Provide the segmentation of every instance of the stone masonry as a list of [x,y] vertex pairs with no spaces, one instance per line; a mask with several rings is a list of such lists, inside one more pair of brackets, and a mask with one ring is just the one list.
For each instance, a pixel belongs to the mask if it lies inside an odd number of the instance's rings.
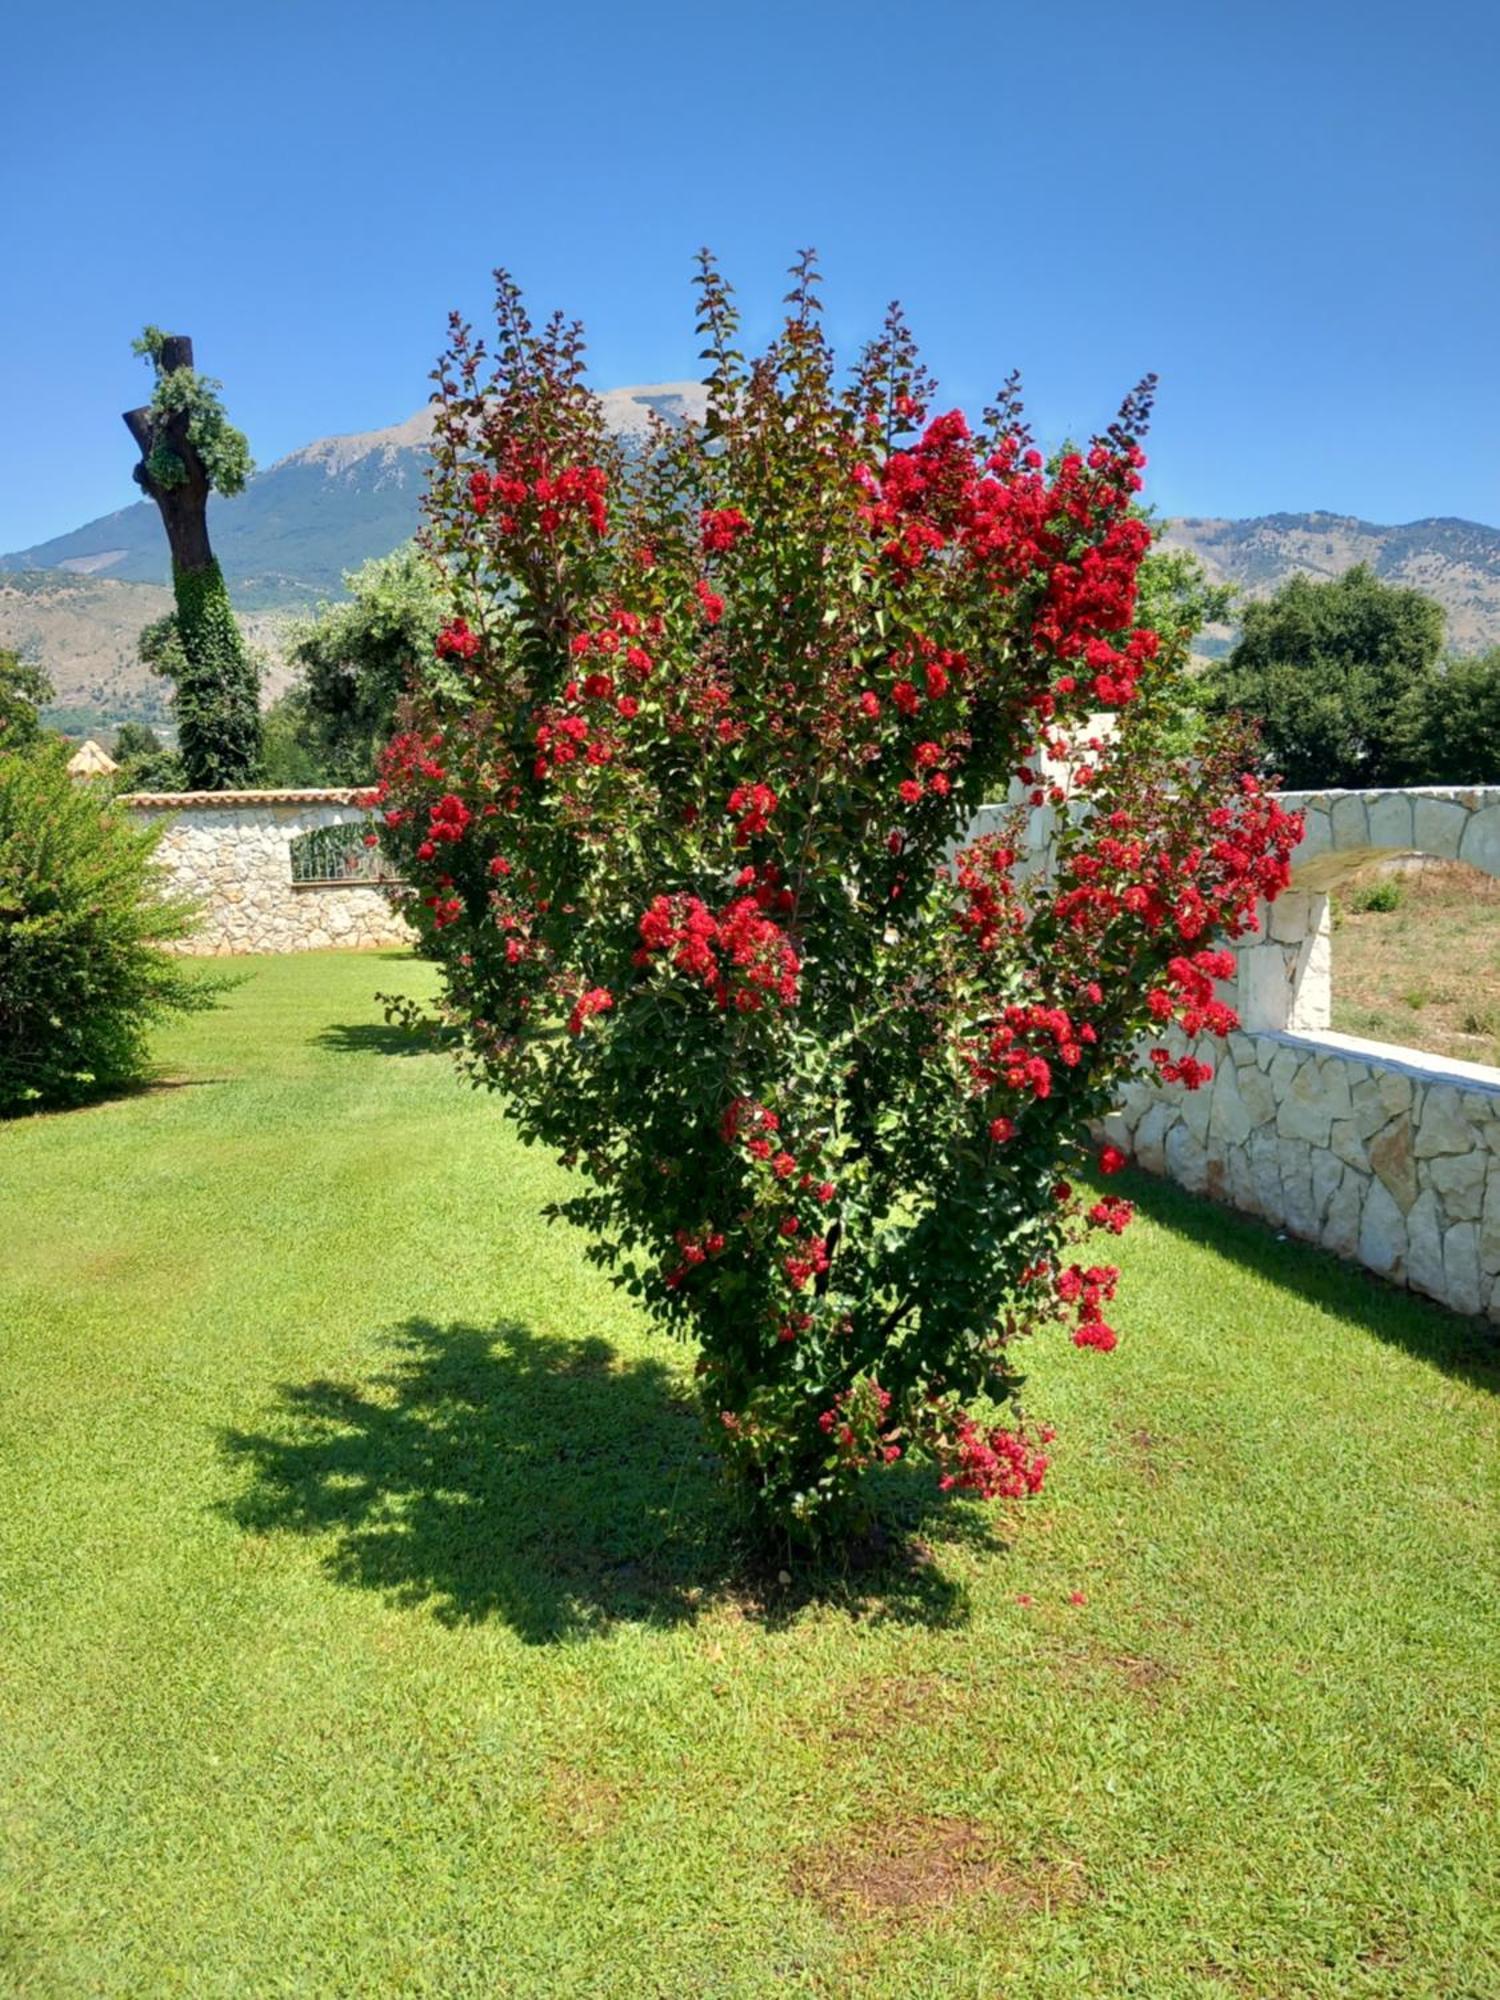
[[158,855],[172,890],[200,903],[201,917],[196,933],[177,948],[193,955],[230,955],[338,948],[376,948],[410,944],[411,932],[382,887],[372,883],[293,883],[290,848],[296,836],[330,825],[362,826],[371,818],[367,792],[345,789],[126,795],[120,802],[138,822],[162,826]]
[[1500,788],[1286,794],[1284,803],[1307,814],[1307,834],[1293,856],[1292,888],[1261,916],[1262,929],[1237,950],[1237,978],[1222,994],[1239,1012],[1245,1031],[1193,1050],[1215,1070],[1212,1083],[1195,1092],[1143,1082],[1131,1085],[1105,1133],[1148,1170],[1167,1174],[1192,1192],[1209,1194],[1464,1312],[1500,1319],[1500,1070],[1332,1033],[1329,889],[1371,859],[1415,852],[1457,860],[1500,876]]

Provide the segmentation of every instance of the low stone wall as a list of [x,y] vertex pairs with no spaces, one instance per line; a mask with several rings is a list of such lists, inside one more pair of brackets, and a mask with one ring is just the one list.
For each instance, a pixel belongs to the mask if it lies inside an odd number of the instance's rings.
[[1316,1036],[1289,1032],[1235,1033],[1224,1043],[1206,1040],[1193,1051],[1214,1068],[1213,1081],[1196,1092],[1144,1083],[1128,1086],[1121,1109],[1105,1123],[1106,1135],[1149,1170],[1170,1176],[1191,1192],[1212,1196],[1464,1312],[1500,1319],[1500,1072],[1328,1033]]
[[1462,1311],[1500,1319],[1500,1071],[1330,1031],[1333,961],[1329,889],[1372,860],[1416,853],[1469,862],[1485,873],[1500,874],[1500,788],[1427,788],[1393,792],[1284,794],[1283,803],[1306,814],[1307,834],[1293,855],[1291,889],[1260,915],[1261,929],[1239,946],[1235,979],[1221,993],[1239,1014],[1245,1032],[1194,1049],[1214,1070],[1213,1082],[1194,1093],[1144,1082],[1130,1087],[1106,1132],[1145,1167],[1235,1206]]
[[412,934],[383,888],[373,882],[297,883],[292,880],[291,844],[298,836],[331,825],[363,826],[371,818],[367,792],[347,789],[127,795],[120,802],[138,822],[162,826],[158,856],[173,890],[199,903],[201,915],[197,931],[177,949],[194,955],[229,955],[337,948],[375,948],[409,944]]

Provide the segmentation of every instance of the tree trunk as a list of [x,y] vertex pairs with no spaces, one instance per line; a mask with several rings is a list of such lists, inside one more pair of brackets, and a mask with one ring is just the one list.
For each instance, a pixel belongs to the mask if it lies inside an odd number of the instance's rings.
[[[205,569],[214,562],[206,518],[210,486],[207,474],[188,436],[189,415],[181,411],[158,416],[148,406],[123,413],[123,419],[142,455],[132,474],[136,482],[157,505],[165,528],[174,570],[189,572]],[[167,336],[160,365],[163,373],[193,365],[192,340],[185,336]],[[171,451],[182,465],[184,476],[180,483],[162,485],[149,470],[152,454],[159,450]]]

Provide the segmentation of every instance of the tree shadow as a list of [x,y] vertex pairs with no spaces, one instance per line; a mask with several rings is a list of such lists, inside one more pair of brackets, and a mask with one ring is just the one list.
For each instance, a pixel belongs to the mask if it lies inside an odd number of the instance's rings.
[[1487,1322],[1464,1315],[1392,1284],[1331,1252],[1279,1232],[1267,1221],[1235,1211],[1205,1196],[1194,1196],[1162,1179],[1136,1169],[1122,1182],[1135,1204],[1162,1227],[1206,1246],[1230,1261],[1268,1277],[1285,1290],[1470,1386],[1500,1395],[1500,1332]]
[[413,1056],[430,1054],[448,1047],[451,1038],[438,1027],[410,1027],[397,1023],[364,1023],[333,1023],[313,1038],[314,1046],[345,1054],[371,1054],[391,1056]]
[[942,1500],[932,1481],[891,1481],[891,1529],[879,1554],[859,1567],[797,1566],[789,1583],[750,1554],[696,1406],[661,1361],[624,1359],[600,1337],[564,1341],[507,1321],[490,1328],[415,1319],[394,1332],[391,1368],[360,1385],[322,1380],[283,1386],[265,1430],[224,1434],[223,1449],[248,1472],[248,1485],[222,1509],[247,1532],[297,1532],[326,1540],[325,1570],[342,1584],[375,1590],[455,1626],[499,1618],[530,1644],[587,1638],[626,1620],[670,1628],[726,1598],[769,1624],[783,1624],[810,1603],[840,1606],[852,1616],[940,1626],[965,1619],[968,1596],[912,1533],[922,1525],[936,1545],[993,1542],[982,1510]]

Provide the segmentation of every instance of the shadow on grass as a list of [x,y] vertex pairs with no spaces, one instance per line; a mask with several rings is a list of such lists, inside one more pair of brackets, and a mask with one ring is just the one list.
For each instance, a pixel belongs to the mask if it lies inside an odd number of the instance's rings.
[[334,1023],[313,1038],[313,1045],[338,1053],[401,1056],[427,1055],[449,1046],[449,1038],[435,1027],[407,1027],[397,1023],[365,1023]]
[[1465,1316],[1390,1284],[1329,1252],[1282,1234],[1265,1221],[1238,1213],[1206,1197],[1194,1196],[1157,1177],[1134,1171],[1128,1177],[1128,1193],[1139,1208],[1164,1228],[1205,1245],[1226,1258],[1253,1271],[1347,1324],[1397,1347],[1451,1377],[1493,1393],[1500,1393],[1500,1333],[1487,1322]]
[[749,1562],[696,1408],[661,1362],[623,1359],[602,1338],[562,1341],[509,1322],[492,1329],[414,1320],[397,1330],[393,1367],[363,1385],[323,1381],[284,1387],[265,1431],[227,1433],[223,1447],[249,1474],[248,1486],[226,1511],[250,1532],[294,1531],[327,1539],[326,1569],[342,1583],[376,1590],[454,1625],[500,1618],[531,1644],[588,1637],[624,1619],[669,1627],[692,1619],[710,1603],[727,1597],[770,1625],[788,1622],[810,1603],[840,1606],[853,1615],[936,1626],[962,1622],[968,1598],[914,1534],[922,1526],[939,1545],[992,1539],[979,1509],[944,1501],[919,1477],[888,1480],[888,1552],[859,1570],[804,1569],[785,1587]]

